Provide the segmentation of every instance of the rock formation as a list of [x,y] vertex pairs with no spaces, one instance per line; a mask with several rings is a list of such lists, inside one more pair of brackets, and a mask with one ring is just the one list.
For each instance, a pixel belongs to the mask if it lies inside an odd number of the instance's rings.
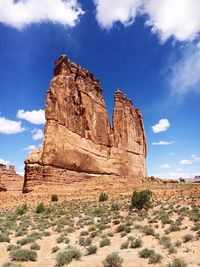
[[61,56],[55,63],[54,77],[47,92],[45,113],[46,119],[45,132],[42,147],[36,151],[33,151],[25,161],[25,183],[24,192],[29,191],[40,185],[64,185],[71,182],[89,178],[94,175],[115,175],[135,177],[137,178],[146,176],[146,142],[142,116],[140,110],[135,108],[132,103],[121,91],[117,90],[115,94],[112,128],[110,124],[108,114],[99,82],[90,72],[72,62],[65,56]]
[[7,169],[6,165],[0,164],[0,191],[22,191],[24,182],[24,177],[21,176],[17,174],[14,168],[14,166],[10,165],[8,169]]

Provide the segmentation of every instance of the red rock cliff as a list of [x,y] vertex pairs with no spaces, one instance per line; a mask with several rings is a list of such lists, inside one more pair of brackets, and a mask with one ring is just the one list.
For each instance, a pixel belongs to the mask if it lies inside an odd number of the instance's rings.
[[92,175],[116,175],[142,177],[146,177],[146,143],[144,129],[141,112],[133,106],[131,101],[117,89],[115,96],[115,105],[113,115],[113,128],[111,128],[105,103],[99,81],[88,71],[72,62],[70,62],[66,56],[61,56],[55,63],[54,77],[47,92],[45,114],[46,118],[45,133],[42,148],[30,154],[25,163],[25,184],[24,191],[29,191],[42,184],[65,184],[82,179],[87,178]]
[[17,174],[13,166],[10,165],[8,169],[7,168],[5,165],[1,164],[0,165],[0,191],[22,191],[24,182],[24,177],[21,176]]

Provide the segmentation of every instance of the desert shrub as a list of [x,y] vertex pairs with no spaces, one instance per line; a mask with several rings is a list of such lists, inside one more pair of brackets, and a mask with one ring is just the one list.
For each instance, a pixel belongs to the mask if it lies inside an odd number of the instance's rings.
[[36,243],[33,243],[30,248],[33,250],[40,250],[40,245]]
[[91,245],[92,241],[91,238],[87,237],[89,238],[80,237],[79,240],[79,245],[83,246],[87,246]]
[[17,244],[22,245],[22,246],[35,241],[35,238],[33,237],[26,237],[17,241]]
[[10,251],[10,254],[9,254],[12,260],[17,261],[36,261],[37,259],[37,253],[34,251],[27,249],[18,249]]
[[5,242],[10,243],[10,238],[8,234],[6,233],[0,233],[0,242]]
[[173,263],[168,264],[168,267],[186,267],[187,265],[184,261],[178,258],[176,258],[171,262]]
[[137,248],[142,247],[142,246],[143,243],[141,239],[135,239],[131,240],[130,248]]
[[154,250],[150,250],[147,248],[143,249],[143,250],[139,252],[139,257],[144,258],[145,258],[145,259],[150,257],[151,255],[155,254]]
[[107,237],[106,237],[101,240],[99,245],[100,247],[109,246],[110,244],[111,243],[109,238]]
[[162,256],[161,255],[157,253],[154,253],[150,255],[148,263],[151,264],[153,264],[160,263],[162,259]]
[[80,234],[80,236],[84,236],[89,235],[89,232],[87,231],[81,231]]
[[155,229],[151,227],[147,226],[144,226],[142,230],[142,232],[146,234],[146,235],[150,235],[155,236]]
[[135,208],[139,210],[141,210],[143,208],[149,208],[151,204],[150,200],[152,195],[152,192],[149,190],[144,190],[140,191],[134,191],[131,198],[131,208]]
[[56,266],[64,266],[65,264],[69,264],[73,259],[78,260],[81,258],[81,254],[80,250],[74,247],[71,247],[69,248],[65,251],[60,252],[57,254],[56,261]]
[[106,193],[102,192],[99,197],[99,202],[107,201],[108,199],[108,195]]
[[167,234],[171,232],[180,231],[180,228],[177,224],[173,223],[169,226],[169,228],[165,230],[166,235]]
[[125,229],[126,225],[125,224],[122,224],[118,225],[118,226],[116,230],[117,234],[119,232],[123,232]]
[[62,234],[56,239],[57,243],[62,243],[63,242],[67,244],[71,241],[70,240],[68,237],[66,237]]
[[61,249],[57,246],[54,246],[52,249],[52,253],[54,253],[58,251],[59,250]]
[[183,236],[183,243],[189,242],[189,241],[193,240],[194,237],[190,234],[187,234]]
[[118,253],[113,252],[113,253],[108,255],[104,261],[102,262],[104,267],[122,267],[123,260],[118,254]]
[[23,205],[19,205],[16,210],[17,211],[15,211],[17,215],[22,215],[26,213],[28,209],[27,204],[21,204]]
[[21,247],[11,244],[10,243],[7,247],[7,251],[16,250],[14,249],[19,249]]
[[94,225],[90,225],[88,229],[89,232],[92,232],[96,230],[96,226]]
[[177,248],[180,247],[181,247],[182,243],[180,240],[177,240],[174,244]]
[[97,246],[93,245],[89,245],[91,246],[87,247],[87,255],[95,254],[97,250]]
[[129,245],[129,240],[126,240],[128,241],[123,242],[120,247],[120,249],[127,249]]
[[53,194],[51,197],[51,201],[53,202],[57,202],[59,198],[58,197],[56,194]]
[[46,208],[45,210],[45,207],[43,203],[41,203],[37,205],[36,209],[36,213],[40,214],[41,213],[45,212]]

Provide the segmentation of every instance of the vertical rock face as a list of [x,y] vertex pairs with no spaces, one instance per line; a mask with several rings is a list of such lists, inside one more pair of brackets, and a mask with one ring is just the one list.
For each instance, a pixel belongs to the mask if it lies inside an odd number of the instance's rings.
[[0,165],[0,191],[22,191],[24,182],[24,178],[16,173],[14,166],[10,165],[8,169],[7,168],[5,165],[1,164]]
[[45,114],[46,118],[45,133],[42,148],[31,153],[25,162],[25,184],[24,191],[29,191],[42,184],[63,185],[75,181],[88,178],[92,175],[108,175],[113,174],[117,175],[142,177],[146,176],[146,142],[141,112],[133,106],[131,101],[123,94],[118,89],[115,94],[115,105],[113,115],[113,128],[111,128],[105,103],[99,81],[88,71],[72,62],[70,62],[66,56],[61,56],[55,63],[54,77],[47,92]]

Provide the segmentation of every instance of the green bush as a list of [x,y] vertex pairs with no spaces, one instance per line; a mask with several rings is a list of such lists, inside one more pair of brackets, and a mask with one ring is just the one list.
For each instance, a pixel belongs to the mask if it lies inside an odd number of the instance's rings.
[[58,202],[58,196],[55,194],[54,193],[51,197],[51,201],[54,202]]
[[131,242],[130,248],[137,248],[142,247],[143,242],[142,241],[141,239],[132,239]]
[[27,204],[23,204],[19,206],[18,206],[16,210],[16,214],[18,215],[22,215],[26,213],[28,209]]
[[155,236],[155,229],[151,227],[147,226],[144,226],[142,230],[142,232],[146,234],[146,235],[150,235]]
[[113,253],[108,255],[104,261],[102,262],[104,267],[122,267],[123,260],[118,254],[118,253],[113,252]]
[[129,245],[129,240],[125,241],[125,242],[121,244],[120,249],[127,249]]
[[135,208],[139,210],[143,209],[144,208],[149,208],[151,205],[150,198],[151,200],[152,192],[149,190],[144,190],[140,191],[134,191],[131,198],[131,208]]
[[34,251],[27,249],[15,249],[17,250],[12,250],[9,255],[10,255],[11,259],[15,261],[36,261],[37,259],[37,253]]
[[102,192],[99,197],[99,202],[107,201],[108,199],[108,195],[106,193]]
[[54,253],[58,251],[59,250],[61,249],[57,246],[54,246],[52,249],[52,253]]
[[5,242],[10,243],[10,238],[8,234],[4,233],[0,233],[0,242]]
[[80,250],[74,247],[71,247],[69,248],[65,251],[59,252],[56,258],[56,265],[59,266],[64,266],[65,264],[69,264],[73,259],[78,260],[81,258],[81,254]]
[[97,250],[97,246],[93,245],[89,245],[91,246],[87,247],[87,255],[95,254]]
[[40,245],[36,243],[33,243],[30,248],[33,250],[40,250]]
[[176,258],[171,262],[173,263],[168,264],[168,267],[187,267],[187,264],[182,260],[178,258]]
[[149,258],[154,254],[155,254],[154,250],[150,250],[147,248],[143,249],[143,250],[139,252],[139,257],[147,259],[148,258]]
[[193,240],[194,236],[193,238],[193,235],[189,234],[187,234],[183,236],[183,243],[189,242],[189,241]]
[[162,259],[162,256],[159,254],[155,253],[151,255],[150,255],[148,263],[151,264],[153,264],[160,263]]
[[110,244],[111,243],[109,238],[107,237],[103,238],[100,242],[100,247],[109,246]]
[[36,213],[40,214],[41,213],[45,212],[46,211],[45,207],[43,203],[41,203],[37,205],[36,209]]

